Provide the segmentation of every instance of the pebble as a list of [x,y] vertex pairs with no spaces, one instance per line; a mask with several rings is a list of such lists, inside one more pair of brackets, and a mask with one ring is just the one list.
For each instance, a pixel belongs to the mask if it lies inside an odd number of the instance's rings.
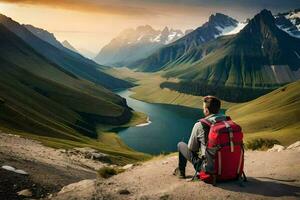
[[124,195],[129,195],[131,193],[126,189],[121,189],[123,190],[119,190],[119,194]]
[[16,193],[20,196],[31,197],[32,196],[32,192],[28,189],[23,189],[25,190],[22,190]]
[[133,168],[133,164],[128,164],[124,166],[121,168],[125,170]]

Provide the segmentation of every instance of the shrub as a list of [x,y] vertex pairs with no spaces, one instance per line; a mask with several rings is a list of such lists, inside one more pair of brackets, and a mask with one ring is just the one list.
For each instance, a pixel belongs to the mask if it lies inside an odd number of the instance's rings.
[[273,147],[275,143],[276,144],[280,144],[280,142],[278,140],[272,139],[256,138],[258,139],[254,139],[246,143],[246,147],[247,149],[258,150],[265,150]]
[[103,178],[109,178],[120,173],[124,171],[123,169],[111,167],[103,167],[98,170],[98,175]]

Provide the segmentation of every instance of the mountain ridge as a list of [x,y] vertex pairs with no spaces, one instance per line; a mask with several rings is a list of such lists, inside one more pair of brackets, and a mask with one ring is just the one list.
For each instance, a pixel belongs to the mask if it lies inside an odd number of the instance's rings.
[[159,48],[178,39],[185,34],[180,30],[168,29],[170,28],[166,27],[162,30],[156,30],[149,25],[139,26],[134,29],[131,28],[123,30],[118,36],[112,39],[108,44],[103,47],[95,58],[95,60],[99,63],[107,65],[122,66],[126,66],[127,64],[146,57]]
[[[236,99],[243,93],[240,89],[244,88],[253,92],[256,90],[261,91],[251,97],[244,94],[248,97],[241,100],[246,101],[277,88],[284,84],[300,79],[300,61],[299,57],[300,47],[300,40],[283,31],[276,26],[274,17],[270,11],[263,10],[252,19],[249,22],[238,34],[229,36],[223,36],[200,46],[192,49],[177,62],[172,63],[171,67],[167,67],[165,72],[163,72],[164,76],[171,77],[176,77],[180,79],[181,83],[166,83],[161,86],[166,87],[185,92],[194,92],[191,94],[206,95],[211,92],[230,101]],[[190,56],[199,56],[191,62],[184,62]],[[235,97],[225,96],[225,92]],[[235,91],[238,94],[234,95]]]
[[107,88],[112,89],[123,88],[127,88],[132,86],[132,84],[126,81],[118,79],[107,74],[104,71],[107,67],[99,65],[93,61],[84,57],[79,54],[68,49],[62,46],[63,50],[43,40],[35,35],[25,27],[19,24],[19,23],[4,15],[0,14],[0,23],[13,32],[30,46],[49,60],[54,63],[62,67],[66,70],[80,77],[101,85]]
[[[150,72],[158,71],[162,69],[170,63],[175,61],[191,49],[209,41],[213,40],[217,37],[231,31],[238,26],[238,21],[230,17],[220,13],[217,13],[210,16],[208,22],[204,23],[204,24],[188,34],[176,41],[163,47],[153,54],[146,58],[138,61],[134,63],[131,63],[131,67],[135,68],[139,71],[143,71]],[[194,59],[199,59],[199,55]]]

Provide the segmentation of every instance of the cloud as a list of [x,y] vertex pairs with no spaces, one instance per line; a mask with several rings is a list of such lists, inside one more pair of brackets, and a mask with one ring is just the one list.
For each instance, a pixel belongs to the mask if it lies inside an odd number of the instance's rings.
[[103,0],[99,1],[95,0],[0,0],[0,2],[16,4],[24,5],[47,6],[47,7],[58,8],[87,12],[95,12],[105,14],[126,15],[130,16],[132,15],[136,16],[141,15],[156,15],[158,14],[154,11],[138,4],[126,3],[126,1],[116,0]]

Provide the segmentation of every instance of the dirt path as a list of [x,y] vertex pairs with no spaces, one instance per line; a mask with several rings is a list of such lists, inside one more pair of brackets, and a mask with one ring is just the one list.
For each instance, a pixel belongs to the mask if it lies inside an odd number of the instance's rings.
[[[106,180],[92,180],[78,183],[69,188],[65,188],[67,192],[59,194],[55,199],[71,199],[75,198],[82,199],[143,199],[233,199],[300,199],[300,161],[299,152],[287,150],[280,152],[247,151],[246,156],[245,171],[248,176],[249,182],[245,183],[245,187],[240,187],[237,182],[223,183],[218,184],[217,187],[201,182],[191,182],[187,180],[180,180],[171,174],[177,163],[177,156],[172,156],[164,158],[156,159],[135,167],[123,173]],[[193,174],[192,166],[188,165],[187,175],[192,176]],[[84,191],[89,187],[88,194]],[[129,193],[130,194],[121,194],[119,193]]]
[[[245,157],[245,169],[249,182],[245,183],[245,187],[240,187],[237,182],[223,183],[218,184],[217,187],[201,182],[190,182],[189,179],[181,180],[173,176],[172,172],[177,165],[177,156],[173,155],[155,158],[149,161],[133,167],[118,175],[108,179],[96,179],[96,170],[106,164],[90,159],[73,151],[71,152],[49,148],[42,145],[40,143],[17,136],[0,133],[0,198],[1,200],[10,199],[23,199],[24,197],[17,195],[17,192],[24,189],[30,189],[33,193],[31,198],[36,198],[51,197],[58,200],[83,199],[139,199],[143,200],[150,199],[244,199],[300,199],[300,161],[299,150],[284,150],[280,152],[247,151]],[[22,175],[1,168],[4,164],[15,168],[23,170],[29,175]],[[194,173],[191,165],[188,165],[187,171],[187,175],[191,177]]]
[[[37,142],[14,135],[5,134],[0,131],[0,200],[11,199],[23,199],[16,194],[19,190],[28,189],[32,189],[34,198],[44,197],[51,193],[58,192],[64,186],[85,179],[96,179],[96,170],[105,165],[101,162],[86,158],[76,150],[68,151],[46,147]],[[14,172],[8,171],[2,168],[4,166],[8,166],[25,171],[29,175],[21,175]]]

